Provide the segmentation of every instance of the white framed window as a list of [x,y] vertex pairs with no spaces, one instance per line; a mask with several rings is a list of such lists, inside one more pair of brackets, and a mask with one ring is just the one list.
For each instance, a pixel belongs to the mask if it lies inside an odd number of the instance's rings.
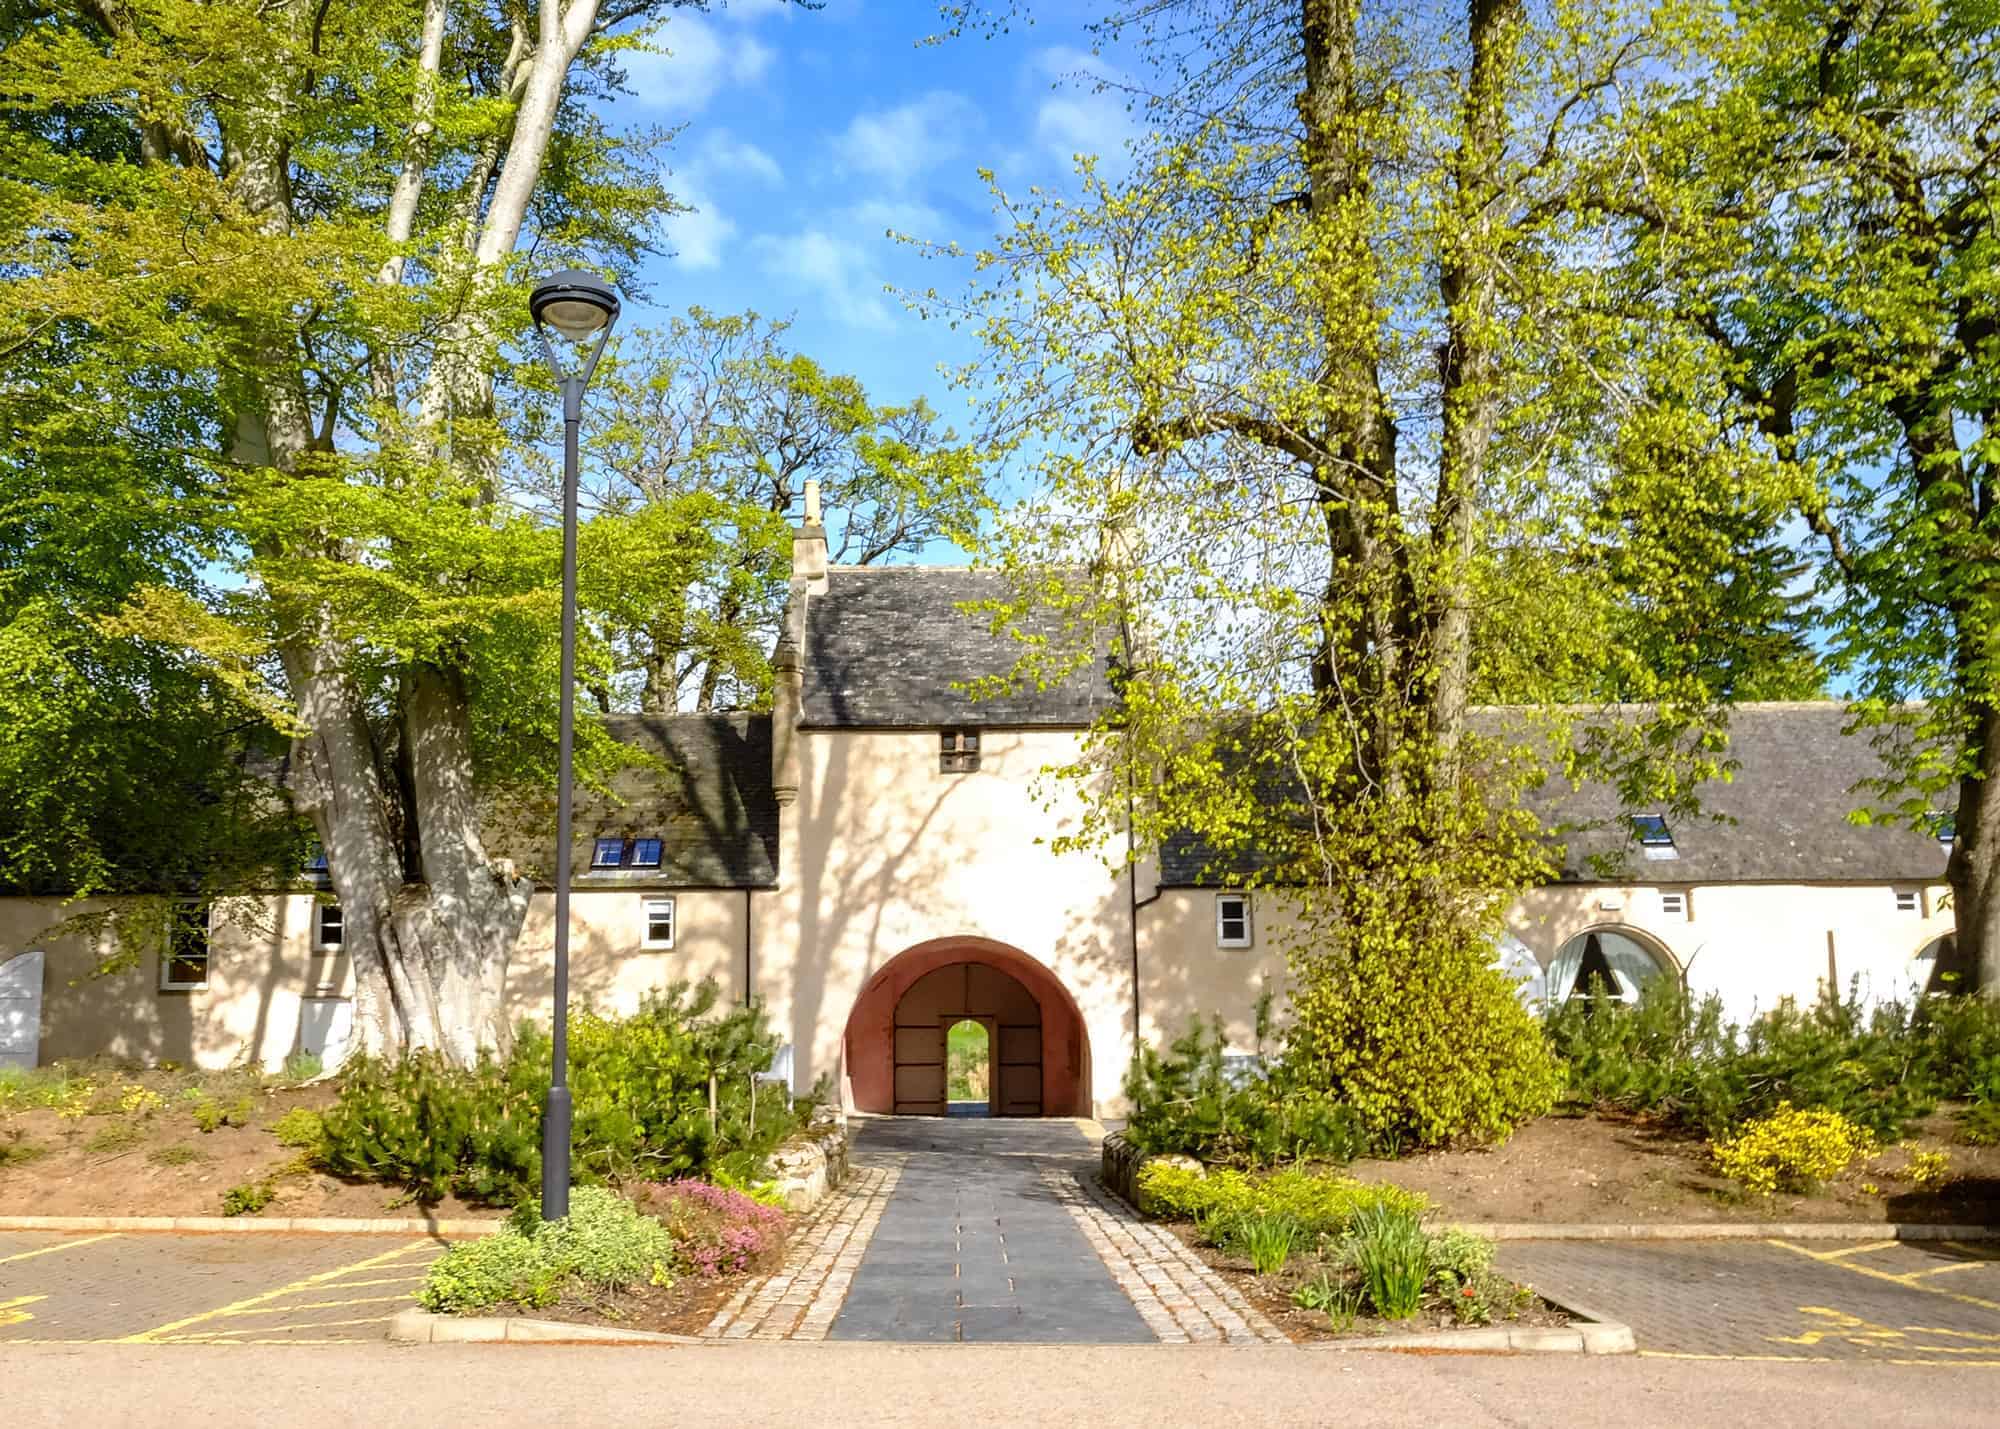
[[1684,890],[1662,890],[1659,894],[1662,914],[1667,917],[1678,918],[1686,918],[1691,917],[1689,894]]
[[1920,893],[1916,890],[1899,889],[1894,891],[1895,908],[1899,912],[1922,913]]
[[314,945],[317,950],[334,951],[342,947],[344,935],[344,919],[342,909],[338,904],[322,903],[316,905],[315,934]]
[[625,840],[621,838],[601,838],[594,839],[591,863],[592,869],[617,868],[623,865],[625,852]]
[[670,949],[675,946],[676,930],[676,917],[675,900],[670,897],[648,897],[642,900],[642,946],[654,949]]
[[1246,948],[1252,946],[1251,901],[1249,895],[1240,893],[1217,894],[1215,906],[1217,946],[1227,948]]
[[208,986],[211,951],[211,911],[208,904],[192,900],[175,903],[171,912],[160,960],[160,989],[164,991],[187,991],[204,989]]
[[628,866],[635,868],[658,869],[661,865],[663,842],[659,837],[640,837],[632,840]]

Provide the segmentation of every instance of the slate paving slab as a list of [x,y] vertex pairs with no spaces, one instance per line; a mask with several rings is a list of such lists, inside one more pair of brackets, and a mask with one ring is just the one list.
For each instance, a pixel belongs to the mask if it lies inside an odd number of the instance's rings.
[[865,1122],[856,1137],[855,1162],[900,1157],[901,1174],[828,1333],[830,1339],[1026,1343],[1152,1343],[1156,1337],[1085,1238],[1067,1207],[1046,1186],[1048,1168],[1089,1169],[1095,1148],[1073,1122],[903,1118]]

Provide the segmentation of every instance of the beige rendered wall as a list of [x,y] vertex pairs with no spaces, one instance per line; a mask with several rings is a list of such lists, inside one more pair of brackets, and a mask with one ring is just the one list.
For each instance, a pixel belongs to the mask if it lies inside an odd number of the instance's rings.
[[64,921],[115,910],[119,900],[90,900],[71,906],[54,899],[0,898],[0,959],[39,947],[47,957],[42,999],[40,1061],[107,1054],[147,1062],[169,1060],[216,1069],[247,1059],[275,1068],[298,1046],[301,1003],[307,997],[348,996],[346,960],[313,953],[313,896],[302,893],[218,900],[212,925],[208,986],[184,991],[161,991],[158,953],[148,949],[135,969],[96,978],[89,976],[115,949],[115,936],[107,929],[90,936],[50,937],[50,930]]
[[[1858,976],[1862,996],[1872,1002],[1908,997],[1913,989],[1913,960],[1930,942],[1952,931],[1953,919],[1944,885],[1880,884],[1555,886],[1529,891],[1509,911],[1509,928],[1545,967],[1568,938],[1597,927],[1634,929],[1674,958],[1695,994],[1717,993],[1733,1019],[1747,1020],[1784,998],[1812,999],[1829,976],[1829,959],[1843,995]],[[1687,917],[1671,917],[1662,912],[1662,891],[1687,893]],[[1897,911],[1894,896],[1899,889],[1918,893],[1918,911]]]
[[801,731],[799,799],[783,818],[782,891],[757,901],[756,988],[794,1048],[796,1084],[809,1087],[822,1073],[839,1077],[845,1024],[865,981],[899,953],[934,939],[969,935],[1010,945],[1049,968],[1078,1004],[1088,1038],[1092,1097],[1100,1111],[1114,1105],[1131,1050],[1129,895],[1126,879],[1093,853],[1055,854],[1045,841],[1077,825],[1078,795],[1055,780],[1037,780],[1044,768],[1075,757],[1074,732],[982,730],[981,770],[969,775],[941,775],[936,729],[902,731]]
[[[113,936],[48,937],[55,924],[115,907],[116,899],[65,906],[57,899],[0,898],[0,960],[39,947],[45,954],[40,1061],[105,1054],[149,1062],[167,1060],[219,1068],[249,1058],[273,1069],[298,1047],[301,1005],[306,998],[352,997],[351,969],[347,957],[314,952],[314,895],[301,893],[220,900],[212,926],[209,980],[206,988],[163,992],[157,953],[148,951],[137,969],[101,978],[88,976],[113,949]],[[741,891],[621,890],[573,894],[572,999],[605,1012],[630,1013],[650,990],[714,977],[726,1001],[742,999],[745,897]],[[509,969],[509,1017],[548,1018],[552,993],[553,893],[537,894]],[[643,898],[663,895],[675,898],[677,927],[674,949],[644,949]]]
[[[573,1007],[590,1007],[602,1013],[629,1014],[637,1009],[645,994],[684,981],[694,984],[711,977],[718,983],[724,1003],[741,1001],[744,995],[745,892],[738,890],[619,889],[576,891],[571,896],[570,994]],[[553,987],[553,891],[536,893],[508,969],[509,1017],[549,1020]],[[644,948],[643,902],[648,897],[673,897],[677,930],[673,949]]]
[[1191,1017],[1222,1016],[1228,1050],[1245,1054],[1255,1050],[1254,1008],[1266,982],[1278,993],[1278,1009],[1284,1007],[1285,966],[1283,934],[1292,921],[1280,900],[1264,895],[1252,896],[1252,945],[1247,948],[1224,948],[1217,946],[1215,904],[1218,890],[1166,889],[1140,912],[1141,1035],[1150,1045],[1161,1046],[1185,1032]]

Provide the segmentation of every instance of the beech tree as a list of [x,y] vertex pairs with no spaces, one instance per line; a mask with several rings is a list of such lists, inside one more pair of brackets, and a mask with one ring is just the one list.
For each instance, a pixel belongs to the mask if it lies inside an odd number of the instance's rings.
[[[482,799],[510,782],[545,776],[553,754],[557,542],[511,478],[500,393],[535,273],[575,261],[628,272],[671,204],[654,167],[657,138],[608,130],[597,103],[618,93],[620,52],[657,31],[681,0],[221,0],[81,0],[11,8],[0,68],[0,223],[10,260],[0,291],[0,347],[9,442],[75,462],[108,450],[112,469],[141,471],[168,452],[189,482],[171,501],[164,543],[207,541],[201,582],[149,577],[119,614],[119,631],[276,711],[292,741],[292,795],[324,843],[355,966],[358,1040],[370,1052],[431,1048],[462,1062],[496,1037],[507,963],[527,906],[529,879],[489,855],[479,834]],[[638,572],[608,522],[586,547],[584,600],[600,607]],[[179,415],[170,435],[155,422],[162,392]]]
[[1630,219],[1620,292],[1650,313],[1690,392],[1713,405],[1735,440],[1769,463],[1810,538],[1837,673],[1857,691],[1857,725],[1872,732],[1890,767],[1859,813],[1954,830],[1948,866],[1960,962],[1976,986],[2000,996],[2000,625],[2000,513],[1996,508],[1996,453],[2000,453],[2000,296],[1992,186],[2000,155],[2000,7],[1988,0],[1757,0],[1725,10],[1695,4],[1682,13],[1694,77],[1648,124],[1644,160],[1604,183],[1603,206]]

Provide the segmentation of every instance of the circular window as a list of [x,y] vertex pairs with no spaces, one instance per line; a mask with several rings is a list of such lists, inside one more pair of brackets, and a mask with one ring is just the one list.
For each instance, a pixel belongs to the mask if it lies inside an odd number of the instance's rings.
[[1564,944],[1548,968],[1547,985],[1552,1001],[1588,994],[1594,982],[1602,984],[1609,996],[1621,1002],[1636,1003],[1651,980],[1676,973],[1669,959],[1631,936],[1617,931],[1598,929],[1578,935]]

